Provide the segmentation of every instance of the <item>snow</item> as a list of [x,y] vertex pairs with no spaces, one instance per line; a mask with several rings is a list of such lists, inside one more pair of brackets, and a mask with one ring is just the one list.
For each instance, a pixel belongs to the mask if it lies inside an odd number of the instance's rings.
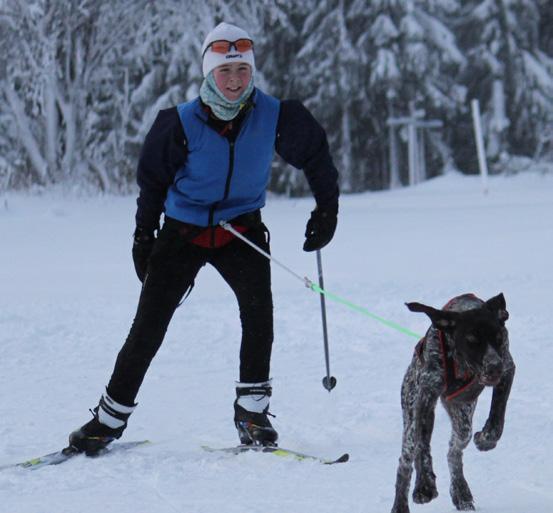
[[[240,333],[238,312],[233,295],[213,269],[203,268],[192,294],[177,311],[164,342],[147,376],[123,440],[150,439],[153,445],[99,459],[76,458],[64,464],[31,472],[19,468],[0,471],[0,510],[11,513],[116,512],[266,513],[343,512],[383,513],[391,508],[401,439],[400,384],[416,341],[338,303],[327,302],[332,371],[338,385],[329,395],[320,382],[325,373],[319,298],[293,277],[274,265],[275,339],[272,364],[274,392],[271,405],[282,446],[330,458],[349,451],[350,463],[332,466],[285,460],[267,454],[222,455],[203,452],[200,445],[227,446],[237,443],[232,418]],[[553,235],[553,175],[527,172],[512,177],[491,176],[488,195],[483,195],[479,177],[465,177],[452,173],[409,189],[343,196],[336,239],[323,253],[326,289],[420,334],[428,327],[424,316],[406,311],[404,301],[419,301],[439,307],[456,294],[473,292],[485,299],[503,291],[508,302],[511,349],[518,366],[503,437],[496,450],[481,454],[471,443],[465,452],[465,470],[479,510],[484,513],[549,513],[553,510],[552,469],[553,440],[551,308]],[[96,405],[133,317],[139,291],[130,256],[135,203],[133,197],[80,198],[51,192],[38,197],[11,193],[0,198],[0,390],[0,465],[20,461],[64,447],[69,432],[91,418],[87,409]],[[263,215],[272,232],[272,254],[299,274],[316,279],[316,256],[301,251],[304,225],[314,201],[270,198]],[[412,513],[455,511],[448,494],[449,480],[446,459],[449,424],[442,409],[438,407],[432,448],[440,496],[427,506],[410,505]],[[483,427],[492,392],[483,392],[475,417],[475,430]]]

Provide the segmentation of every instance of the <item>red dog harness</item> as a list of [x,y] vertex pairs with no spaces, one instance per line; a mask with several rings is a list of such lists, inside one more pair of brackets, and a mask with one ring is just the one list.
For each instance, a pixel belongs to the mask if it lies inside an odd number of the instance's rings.
[[[470,388],[476,382],[476,377],[467,372],[462,374],[460,373],[456,362],[452,355],[448,354],[445,342],[445,336],[442,330],[438,330],[442,363],[442,368],[444,379],[444,388],[443,392],[446,400],[451,400],[457,397]],[[415,348],[415,354],[423,361],[424,344],[426,343],[426,335],[417,344]]]

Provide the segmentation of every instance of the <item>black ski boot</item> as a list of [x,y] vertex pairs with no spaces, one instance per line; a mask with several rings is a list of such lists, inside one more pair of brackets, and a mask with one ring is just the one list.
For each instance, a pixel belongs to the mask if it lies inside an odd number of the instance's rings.
[[236,390],[237,398],[234,403],[234,419],[241,444],[250,445],[277,446],[276,442],[278,438],[278,434],[269,421],[268,416],[274,416],[269,413],[269,399],[272,392],[272,388],[269,381],[261,384],[238,383]]
[[112,441],[121,437],[127,425],[127,421],[135,407],[128,407],[115,402],[105,393],[102,397],[98,406],[90,411],[93,415],[93,419],[69,435],[69,446],[67,450],[75,452],[83,452],[88,456],[94,456],[100,454]]

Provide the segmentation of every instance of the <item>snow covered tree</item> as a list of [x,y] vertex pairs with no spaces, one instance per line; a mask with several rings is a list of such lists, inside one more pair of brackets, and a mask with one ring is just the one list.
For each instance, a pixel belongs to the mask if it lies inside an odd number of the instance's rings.
[[[553,8],[550,0],[540,0],[538,4],[539,12],[539,45],[540,51],[544,54],[542,58],[547,61],[553,57]],[[553,122],[545,125],[538,135],[538,143],[535,152],[536,158],[543,158],[553,162]]]
[[[132,40],[118,52],[114,52],[106,69],[112,77],[108,95],[95,105],[97,111],[102,110],[103,129],[98,126],[97,135],[100,139],[94,144],[98,151],[103,152],[102,160],[114,162],[120,179],[115,182],[118,188],[125,184],[134,184],[136,165],[143,141],[159,110],[192,98],[197,93],[201,79],[201,61],[199,57],[203,34],[212,26],[214,19],[208,2],[199,4],[191,1],[179,2],[161,0],[149,4],[139,14],[143,19],[136,27]],[[198,30],[189,30],[188,26],[194,27]]]
[[540,18],[539,27],[539,39],[540,49],[553,58],[553,8],[550,0],[539,0],[538,4],[539,20]]
[[[72,0],[64,3],[47,0],[29,2],[5,0],[1,20],[7,32],[2,39],[5,63],[5,73],[0,81],[0,95],[7,108],[2,117],[15,128],[7,134],[7,141],[20,148],[31,171],[33,181],[42,185],[67,180],[73,180],[90,172],[93,176],[87,178],[105,189],[109,187],[111,170],[96,158],[95,129],[97,114],[94,109],[98,96],[109,94],[110,76],[106,71],[105,65],[111,54],[129,41],[137,18],[128,16],[129,10],[138,11],[146,2],[121,1],[114,5],[88,0]],[[19,166],[19,173],[25,175],[25,167]],[[25,182],[24,176],[17,180]]]
[[[322,120],[329,132],[330,139],[342,177],[342,187],[345,192],[379,188],[388,184],[388,132],[386,121],[394,107],[396,114],[407,115],[410,102],[414,102],[428,114],[445,120],[452,119],[459,112],[465,100],[465,89],[455,84],[455,75],[465,59],[455,43],[455,37],[444,21],[459,8],[456,1],[440,2],[432,0],[375,0],[369,4],[359,0],[329,0],[313,3],[301,34],[303,46],[297,56],[294,74],[296,88]],[[450,132],[449,126],[441,136],[431,139],[431,153],[440,168],[448,159],[450,151],[448,144]]]
[[[36,183],[44,185],[60,182],[87,183],[104,190],[126,190],[134,181],[135,166],[142,142],[158,111],[196,96],[201,82],[201,44],[206,34],[221,20],[237,21],[246,27],[262,45],[269,37],[262,31],[269,18],[279,14],[270,1],[230,1],[209,0],[205,2],[165,0],[155,2],[123,0],[112,2],[95,2],[91,0],[71,0],[65,3],[54,0],[4,0],[0,15],[3,30],[0,44],[3,50],[1,60],[0,94],[3,100],[0,109],[0,148],[7,148],[0,162],[0,179],[12,185]],[[263,73],[257,77],[263,83]]]
[[448,122],[455,118],[465,102],[465,89],[457,84],[455,78],[459,69],[464,63],[464,58],[456,43],[455,36],[446,23],[459,8],[457,1],[413,0],[378,0],[372,3],[374,11],[364,44],[365,54],[369,55],[370,77],[366,87],[373,107],[371,119],[376,133],[386,134],[386,121],[389,115],[409,116],[409,105],[412,101],[417,109],[423,109],[426,117],[438,118],[444,121],[445,126],[441,133],[432,134],[428,139],[430,144],[428,152],[434,163],[432,173],[437,173],[450,157],[450,139],[454,126]]
[[[467,65],[464,75],[464,80],[469,90],[470,97],[479,99],[489,142],[498,137],[497,132],[503,132],[499,147],[488,144],[488,156],[497,160],[503,152],[533,156],[543,142],[542,138],[553,121],[553,59],[539,47],[540,13],[537,2],[518,0],[479,0],[465,2],[457,31],[460,42],[467,56]],[[497,110],[504,109],[509,123],[498,127]],[[494,96],[494,83],[504,90],[503,105],[498,105],[497,95]]]
[[[135,166],[144,137],[159,110],[196,97],[202,80],[200,47],[206,34],[221,20],[242,25],[256,41],[257,85],[280,98],[297,98],[305,102],[325,127],[340,175],[343,192],[382,188],[389,185],[388,116],[407,116],[411,101],[429,117],[443,120],[444,128],[429,135],[427,147],[431,174],[436,174],[452,154],[461,169],[477,168],[468,99],[479,97],[487,134],[489,156],[497,158],[503,152],[542,157],[553,156],[553,53],[550,0],[327,0],[137,0],[0,0],[0,188],[61,183],[124,192],[134,185]],[[302,174],[276,161],[270,188],[289,194],[304,194],[308,189]]]
[[340,172],[341,186],[345,193],[363,189],[357,179],[362,173],[355,172],[357,163],[353,161],[354,141],[354,118],[363,114],[354,111],[354,106],[363,92],[359,51],[354,33],[350,29],[351,20],[350,12],[358,3],[347,0],[327,0],[307,2],[310,12],[305,20],[300,35],[301,47],[293,64],[293,77],[294,89],[305,103],[316,115],[327,130],[331,147]]

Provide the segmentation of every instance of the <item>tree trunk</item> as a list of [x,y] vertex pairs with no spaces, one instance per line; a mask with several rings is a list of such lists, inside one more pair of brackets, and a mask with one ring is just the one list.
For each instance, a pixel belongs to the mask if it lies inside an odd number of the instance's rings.
[[40,184],[46,184],[48,181],[48,166],[47,162],[42,154],[39,143],[34,136],[31,129],[31,120],[25,115],[24,107],[17,94],[8,83],[3,88],[7,101],[13,114],[20,133],[20,141],[31,162],[32,166],[38,177]]

